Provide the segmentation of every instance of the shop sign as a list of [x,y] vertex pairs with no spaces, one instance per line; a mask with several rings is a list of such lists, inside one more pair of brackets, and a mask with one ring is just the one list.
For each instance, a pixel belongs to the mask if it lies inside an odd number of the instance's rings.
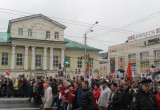
[[147,46],[156,44],[160,43],[160,38],[155,38],[153,39],[149,39],[148,41],[144,41],[144,46]]
[[128,37],[128,41],[132,41],[144,38],[152,36],[159,34],[160,34],[160,28],[157,28],[157,29],[146,32],[134,35],[132,35]]

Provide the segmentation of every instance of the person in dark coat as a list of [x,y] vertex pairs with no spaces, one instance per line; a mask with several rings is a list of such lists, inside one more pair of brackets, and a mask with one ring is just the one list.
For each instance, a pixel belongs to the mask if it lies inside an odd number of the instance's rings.
[[150,80],[146,79],[145,79],[141,81],[141,88],[139,92],[133,95],[132,101],[131,104],[131,110],[158,110],[157,107],[156,97],[150,92],[149,93]]
[[122,92],[118,90],[117,85],[116,83],[112,83],[111,86],[111,91],[112,91],[109,98],[109,102],[108,109],[106,110],[123,110],[122,94]]
[[33,90],[33,86],[35,82],[34,78],[33,80],[30,81],[29,86],[29,92],[30,94],[28,102],[29,101],[30,102],[33,97],[34,101],[35,103],[35,92]]
[[132,97],[133,93],[132,93],[131,89],[127,83],[125,83],[124,85],[123,83],[122,91],[121,89],[123,96],[122,98],[123,102],[123,106],[124,110],[130,110],[131,100],[132,102]]
[[82,110],[94,110],[94,102],[93,93],[91,89],[90,90],[88,81],[83,81],[82,84],[82,92],[81,101],[81,105],[79,109]]
[[13,92],[13,83],[11,79],[7,79],[7,97],[11,97],[11,96]]
[[78,87],[76,87],[76,90],[74,94],[73,103],[72,102],[73,106],[72,108],[76,109],[80,108],[81,104],[81,103],[82,89],[81,84],[84,80],[83,76],[82,78],[81,76],[79,79],[78,77],[77,85],[78,83]]

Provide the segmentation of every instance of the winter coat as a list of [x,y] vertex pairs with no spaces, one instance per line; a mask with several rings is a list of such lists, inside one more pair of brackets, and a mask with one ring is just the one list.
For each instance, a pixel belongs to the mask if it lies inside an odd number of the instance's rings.
[[157,104],[158,110],[160,110],[160,93],[157,93],[156,97],[157,101]]
[[94,110],[94,104],[93,93],[91,89],[87,88],[88,89],[83,89],[82,92],[81,100],[81,104],[80,108],[83,110]]
[[101,91],[100,88],[97,88],[93,90],[94,103],[94,108],[97,109],[98,109],[98,104],[97,103],[100,96]]
[[68,95],[67,99],[69,104],[72,104],[73,98],[73,94],[74,96],[75,90],[73,89],[69,91],[67,97]]
[[124,109],[123,106],[122,95],[121,91],[119,91],[117,90],[112,98],[111,99],[112,92],[109,99],[109,100],[110,104],[109,102],[108,110],[123,110]]
[[49,87],[45,90],[44,99],[44,108],[51,108],[53,97],[52,93],[52,89],[53,88]]
[[129,90],[131,88],[128,87],[127,89],[122,91],[122,95],[124,95],[122,97],[124,110],[126,110],[130,109],[131,101],[132,101],[132,97],[133,93],[130,93]]
[[145,92],[141,90],[136,94],[134,94],[132,99],[131,106],[131,110],[157,110],[157,104],[156,97],[152,94],[148,92]]

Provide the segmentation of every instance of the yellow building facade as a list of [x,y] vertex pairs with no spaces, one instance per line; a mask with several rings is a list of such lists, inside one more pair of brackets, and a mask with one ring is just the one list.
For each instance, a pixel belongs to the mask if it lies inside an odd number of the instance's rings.
[[[85,68],[84,59],[82,59],[82,56],[84,56],[84,45],[81,44],[77,42],[72,41],[68,39],[64,39],[64,31],[67,27],[45,16],[40,14],[35,14],[37,15],[33,15],[19,18],[15,19],[9,21],[7,33],[0,33],[0,69],[0,74],[4,75],[6,71],[10,71],[10,77],[15,77],[19,75],[24,74],[29,77],[44,76],[50,76],[57,77],[58,75],[57,76],[58,71],[63,71],[64,69],[64,61],[66,55],[69,59],[69,65],[67,65],[65,74],[71,77],[77,75],[75,74],[82,75],[83,75]],[[92,59],[93,67],[92,71],[99,69],[99,63],[98,58],[99,60],[98,52],[101,50],[88,46],[87,47],[87,54],[89,54]]]

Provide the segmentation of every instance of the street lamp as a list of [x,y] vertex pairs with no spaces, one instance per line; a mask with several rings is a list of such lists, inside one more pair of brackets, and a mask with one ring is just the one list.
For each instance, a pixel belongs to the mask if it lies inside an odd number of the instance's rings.
[[92,28],[97,24],[98,24],[98,21],[96,21],[89,29],[84,35],[84,40],[85,38],[84,43],[85,41],[85,45],[84,49],[85,47],[84,51],[85,63],[86,65],[86,49],[87,39],[87,35],[89,32],[93,32]]
[[[86,44],[87,44],[87,35],[89,32],[93,32],[92,28],[97,24],[98,24],[98,21],[95,22],[84,35],[84,43],[85,43],[85,47],[84,48],[85,65],[86,65]],[[91,85],[91,79],[90,79],[90,69],[89,69],[89,85]],[[85,69],[85,68],[84,68]],[[84,71],[85,71],[85,70]]]

